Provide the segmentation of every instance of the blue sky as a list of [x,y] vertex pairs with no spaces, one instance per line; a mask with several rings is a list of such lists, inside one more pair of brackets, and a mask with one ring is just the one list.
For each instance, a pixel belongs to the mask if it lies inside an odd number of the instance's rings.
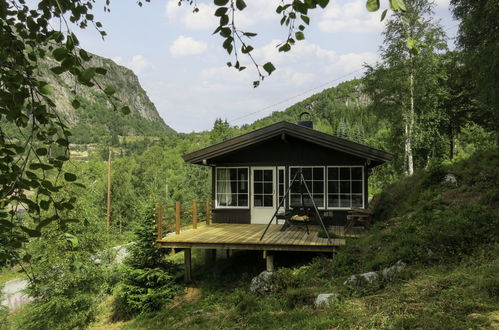
[[[290,53],[278,53],[274,46],[286,37],[286,30],[278,24],[280,18],[275,12],[275,8],[281,1],[259,0],[246,0],[247,8],[236,17],[238,26],[244,30],[259,33],[252,44],[255,48],[254,54],[259,64],[272,61],[278,69],[255,90],[252,86],[252,81],[257,79],[256,71],[249,65],[243,73],[226,67],[225,63],[231,59],[222,47],[220,36],[211,34],[216,26],[212,1],[198,1],[199,12],[194,14],[188,5],[178,6],[178,0],[166,1],[153,0],[139,9],[135,1],[111,0],[111,13],[105,13],[96,6],[95,15],[103,24],[108,36],[103,41],[95,30],[91,28],[77,32],[82,47],[96,54],[113,59],[117,63],[132,69],[138,76],[141,84],[167,124],[179,132],[190,132],[210,129],[217,117],[227,119],[233,125],[250,123],[275,111],[279,111],[325,88],[332,87],[343,81],[362,76],[362,63],[373,64],[378,58],[378,49],[382,42],[383,24],[379,22],[381,12],[369,13],[365,8],[365,0],[331,0],[326,10],[318,9],[311,14],[311,22],[305,33],[306,39],[297,43]],[[448,6],[448,0],[436,0],[435,16],[451,38],[455,35],[457,22],[453,21]]]

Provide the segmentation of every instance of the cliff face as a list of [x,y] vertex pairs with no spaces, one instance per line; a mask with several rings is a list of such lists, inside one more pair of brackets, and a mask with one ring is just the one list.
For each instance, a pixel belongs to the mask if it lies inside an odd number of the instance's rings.
[[[159,136],[176,134],[174,130],[165,123],[141,86],[136,75],[129,69],[119,65],[108,59],[93,54],[92,59],[85,64],[89,67],[104,67],[107,71],[107,75],[95,75],[99,84],[104,88],[110,85],[116,89],[115,95],[122,105],[127,105],[132,112],[125,116],[119,111],[115,111],[102,91],[95,86],[89,87],[78,84],[72,76],[67,73],[59,75],[52,73],[49,69],[58,63],[53,59],[47,59],[40,64],[40,70],[46,80],[52,87],[52,97],[56,105],[57,110],[71,128],[73,134],[72,143],[86,143],[103,142],[114,136]],[[81,107],[75,110],[71,105],[71,101],[75,98],[79,100]]]

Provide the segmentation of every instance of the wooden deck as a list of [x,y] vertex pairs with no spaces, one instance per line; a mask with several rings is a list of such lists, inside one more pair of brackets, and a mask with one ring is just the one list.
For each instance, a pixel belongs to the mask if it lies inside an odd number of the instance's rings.
[[[157,241],[160,247],[165,248],[190,249],[190,248],[215,249],[254,250],[279,251],[299,251],[330,252],[334,251],[337,247],[345,245],[345,238],[331,238],[330,244],[327,238],[318,237],[319,226],[310,226],[310,234],[307,235],[305,228],[298,226],[292,226],[281,232],[282,225],[271,225],[264,238],[260,242],[260,238],[264,230],[266,225],[262,224],[211,224],[194,229],[183,231],[178,234],[172,233]],[[329,227],[329,232],[334,232],[337,236],[344,237],[355,237],[360,234],[354,227],[351,234],[345,235],[343,227]]]

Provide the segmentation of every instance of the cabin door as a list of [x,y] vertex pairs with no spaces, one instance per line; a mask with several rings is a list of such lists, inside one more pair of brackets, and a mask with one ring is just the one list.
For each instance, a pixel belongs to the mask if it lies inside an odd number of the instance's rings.
[[276,175],[275,168],[271,167],[253,167],[251,175],[252,186],[251,193],[251,224],[268,224],[275,212],[276,208],[276,183]]

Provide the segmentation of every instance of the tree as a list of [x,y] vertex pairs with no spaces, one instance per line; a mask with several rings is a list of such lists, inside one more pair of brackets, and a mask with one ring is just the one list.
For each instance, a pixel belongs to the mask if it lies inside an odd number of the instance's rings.
[[499,99],[499,65],[497,60],[499,52],[499,31],[498,27],[499,15],[499,7],[496,0],[483,0],[479,1],[469,0],[452,0],[451,3],[454,17],[461,20],[457,37],[457,43],[462,52],[462,61],[466,65],[479,100],[483,105],[480,110],[475,112],[473,116],[475,122],[495,132],[496,138],[496,144],[499,144]]
[[[434,4],[428,2],[424,0],[412,0],[407,2],[407,10],[403,16],[396,13],[388,20],[384,33],[384,44],[381,48],[382,63],[378,64],[375,68],[368,68],[367,90],[373,100],[375,110],[387,118],[397,127],[397,123],[402,123],[402,127],[393,132],[395,138],[398,134],[403,136],[404,156],[403,165],[404,171],[408,174],[414,174],[414,152],[416,140],[420,141],[420,145],[430,142],[425,137],[430,124],[418,125],[418,121],[424,118],[428,120],[436,118],[435,109],[435,98],[429,97],[438,91],[437,71],[438,52],[446,49],[445,35],[442,29],[432,18]],[[406,34],[408,37],[407,42],[403,41]]]

